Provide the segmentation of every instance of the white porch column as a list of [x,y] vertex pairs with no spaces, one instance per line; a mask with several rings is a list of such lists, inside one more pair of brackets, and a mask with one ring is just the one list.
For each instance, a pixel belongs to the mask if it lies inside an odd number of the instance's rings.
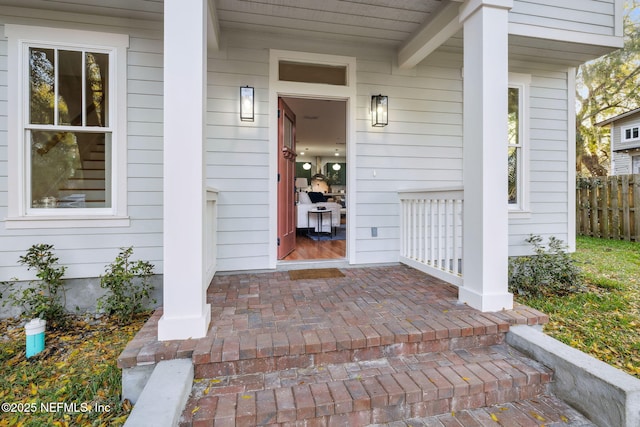
[[205,206],[206,200],[203,150],[205,133],[207,32],[207,0],[164,0],[164,242],[164,284],[163,299],[164,313],[158,324],[158,340],[196,338],[205,336],[210,322],[210,305],[206,304],[205,261]]
[[463,140],[464,224],[463,239],[463,286],[459,290],[459,300],[481,311],[494,311],[513,308],[513,297],[508,291],[508,216],[507,193],[507,117],[508,69],[508,12],[513,4],[513,0],[467,0],[460,9],[460,19],[464,27]]

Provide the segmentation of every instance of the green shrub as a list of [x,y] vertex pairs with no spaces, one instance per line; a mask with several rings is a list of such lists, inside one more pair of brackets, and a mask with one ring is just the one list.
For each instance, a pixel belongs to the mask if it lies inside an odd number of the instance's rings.
[[3,306],[10,304],[23,307],[22,317],[33,318],[39,317],[47,320],[47,326],[54,327],[61,327],[65,325],[67,314],[65,308],[65,290],[62,278],[66,270],[66,266],[57,266],[58,259],[53,253],[53,245],[45,244],[36,244],[31,247],[24,256],[19,257],[18,264],[26,265],[28,270],[35,270],[39,280],[29,282],[29,286],[25,288],[18,284],[18,279],[2,283],[8,292],[7,299],[3,302]]
[[545,295],[564,295],[585,291],[580,269],[566,251],[566,247],[562,241],[552,236],[548,239],[548,247],[544,247],[542,236],[532,235],[525,240],[533,246],[534,254],[530,256],[510,257],[509,262],[509,289],[512,293],[530,297],[537,297]]
[[[146,261],[139,260],[134,262],[128,260],[133,252],[133,247],[122,248],[115,260],[105,268],[105,276],[101,276],[100,286],[110,291],[98,300],[97,307],[108,315],[113,317],[118,323],[123,324],[129,323],[134,314],[145,310],[145,305],[150,299],[150,295],[153,287],[150,283],[150,278],[153,274],[154,265]],[[154,304],[156,300],[151,300]]]

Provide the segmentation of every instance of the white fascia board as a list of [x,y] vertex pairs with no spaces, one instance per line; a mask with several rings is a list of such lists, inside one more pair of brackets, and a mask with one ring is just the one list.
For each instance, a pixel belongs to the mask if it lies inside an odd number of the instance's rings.
[[624,41],[622,37],[588,33],[560,29],[556,29],[527,24],[515,23],[509,23],[509,34],[527,37],[561,41],[589,45],[611,47],[612,50],[624,47]]
[[455,34],[462,29],[462,24],[458,18],[459,3],[452,1],[439,10],[434,18],[423,25],[398,51],[398,66],[405,69],[413,67],[419,63]]

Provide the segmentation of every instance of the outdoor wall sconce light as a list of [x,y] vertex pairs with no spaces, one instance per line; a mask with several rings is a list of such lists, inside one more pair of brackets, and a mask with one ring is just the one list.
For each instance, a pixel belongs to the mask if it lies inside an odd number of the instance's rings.
[[254,87],[244,86],[246,87],[240,87],[240,121],[254,121]]
[[306,170],[310,170],[312,166],[309,162],[303,164],[303,169]]
[[332,167],[333,170],[335,171],[339,171],[341,169],[341,165],[337,163],[335,163]]
[[372,126],[377,127],[385,127],[388,123],[388,97],[381,95],[374,95],[371,99],[371,112]]

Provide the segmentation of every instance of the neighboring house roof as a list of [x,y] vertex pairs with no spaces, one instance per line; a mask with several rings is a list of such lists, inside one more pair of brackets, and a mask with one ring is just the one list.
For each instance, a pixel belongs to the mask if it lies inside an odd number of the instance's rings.
[[636,108],[636,109],[626,112],[605,120],[597,123],[595,125],[600,127],[605,126],[611,124],[616,121],[632,116],[638,113],[640,113],[640,108]]

